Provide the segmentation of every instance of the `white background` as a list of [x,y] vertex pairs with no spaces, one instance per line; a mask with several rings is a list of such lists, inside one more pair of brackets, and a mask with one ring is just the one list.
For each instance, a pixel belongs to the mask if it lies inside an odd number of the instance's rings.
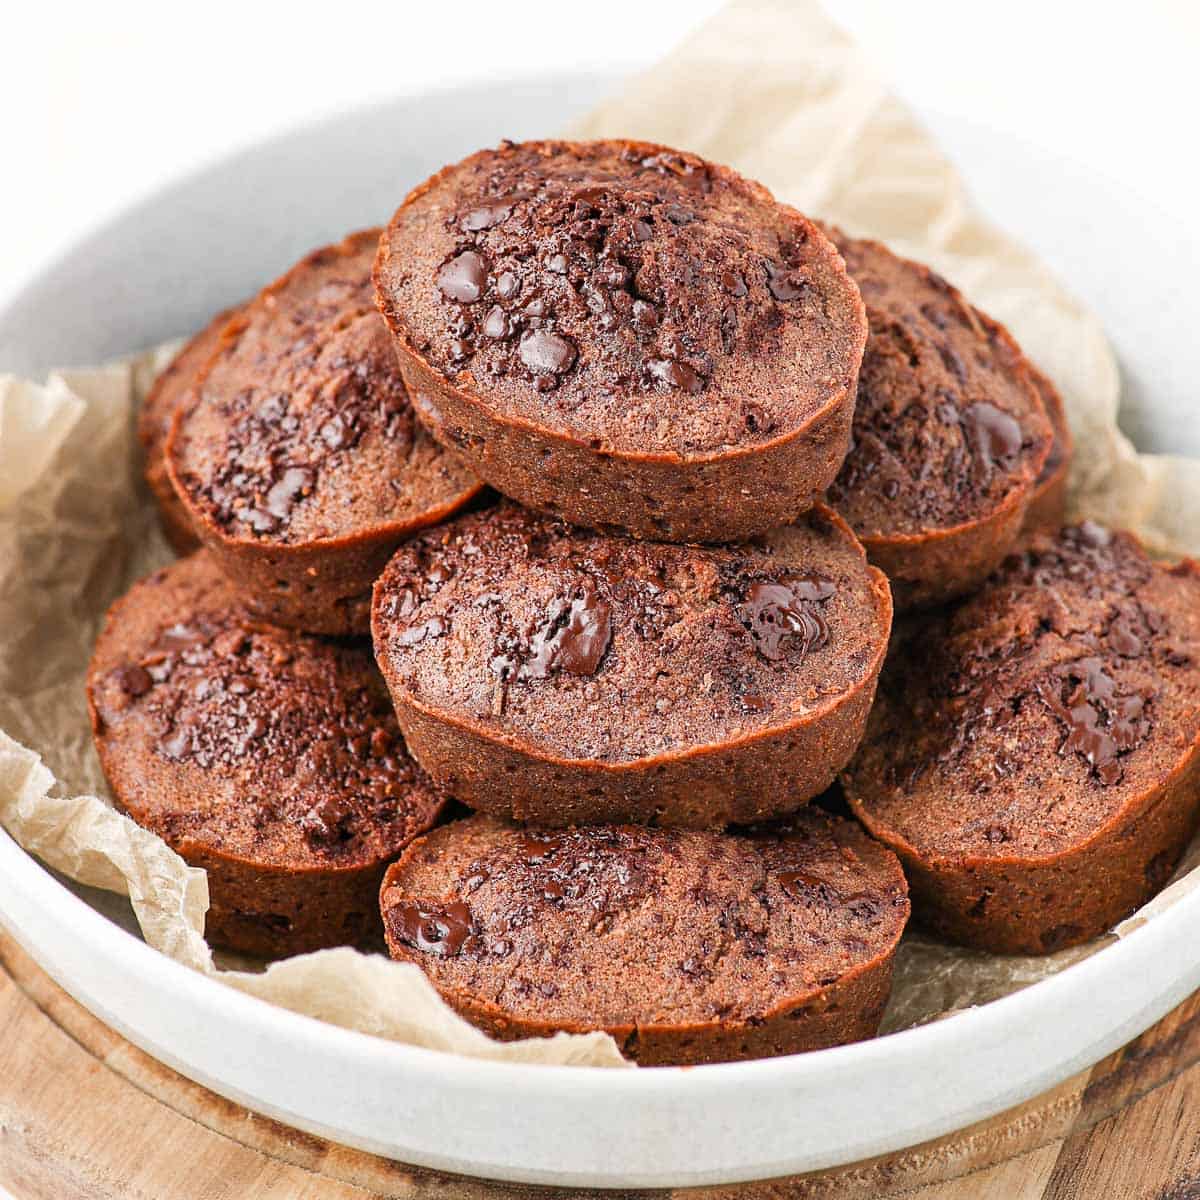
[[[641,67],[662,54],[718,6],[721,0],[608,0],[591,4],[538,0],[303,4],[210,0],[202,4],[45,2],[6,10],[0,75],[0,126],[4,167],[0,189],[0,300],[83,231],[151,188],[232,148],[306,119],[384,97],[467,81],[587,67]],[[1198,201],[1196,116],[1200,111],[1200,6],[1188,0],[1090,0],[828,0],[828,9],[862,41],[919,109],[958,113],[1032,143],[1066,153],[1128,187],[1152,178],[1156,197],[1174,197],[1190,222]],[[556,128],[556,115],[546,113],[547,133]]]

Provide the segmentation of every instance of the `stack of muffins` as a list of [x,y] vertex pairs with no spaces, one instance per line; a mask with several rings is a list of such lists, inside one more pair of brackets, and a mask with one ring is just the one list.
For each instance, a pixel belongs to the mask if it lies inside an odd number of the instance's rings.
[[931,270],[800,215],[731,170],[657,145],[610,142],[505,144],[445,169],[407,197],[389,224],[319,251],[194,338],[157,382],[141,416],[147,477],[180,560],[139,583],[111,609],[87,682],[97,747],[119,805],[210,875],[210,941],[263,956],[384,939],[393,957],[419,964],[452,1007],[498,1038],[603,1028],[641,1064],[714,1061],[796,1052],[875,1034],[908,911],[943,936],[994,952],[1047,952],[1106,930],[1167,880],[1195,826],[1200,796],[1200,571],[1154,564],[1132,537],[1091,524],[1061,529],[1071,442],[1057,394],[1004,330]]

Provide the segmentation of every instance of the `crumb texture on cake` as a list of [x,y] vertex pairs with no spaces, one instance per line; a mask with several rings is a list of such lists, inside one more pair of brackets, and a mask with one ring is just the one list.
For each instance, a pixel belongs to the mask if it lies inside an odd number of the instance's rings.
[[190,848],[280,871],[349,870],[388,860],[435,819],[442,803],[417,765],[407,755],[392,707],[368,650],[359,644],[333,642],[281,629],[245,617],[231,588],[203,551],[146,577],[113,606],[95,649],[87,683],[93,726],[102,764],[121,808],[188,857]]
[[908,537],[980,520],[1034,484],[1049,453],[1052,433],[1026,360],[1003,327],[973,307],[956,289],[927,267],[896,256],[878,242],[852,238],[829,229],[866,304],[870,330],[860,372],[850,451],[828,497],[862,538]]
[[477,490],[478,481],[457,455],[440,447],[416,421],[386,328],[375,309],[371,272],[379,231],[371,229],[313,253],[252,301],[223,333],[190,398],[181,408],[167,448],[173,471],[190,507],[217,538],[287,546],[421,526],[451,511]]
[[881,584],[846,527],[828,509],[815,509],[796,524],[749,542],[714,548],[648,543],[571,528],[556,520],[504,503],[411,540],[400,548],[376,586],[374,609],[375,650],[394,694],[420,706],[552,755],[615,764],[726,742],[813,718],[871,682],[887,637],[891,610],[880,598]]
[[1045,857],[1066,852],[1117,818],[1130,804],[1165,782],[1200,737],[1200,579],[1191,564],[1175,569],[1154,565],[1133,537],[1086,524],[1034,539],[1026,550],[1010,558],[982,592],[952,612],[916,622],[904,629],[884,670],[863,746],[846,775],[874,827],[893,831],[925,856],[935,859]]
[[[512,1037],[555,1029],[607,1029],[639,1061],[690,1061],[745,1056],[738,1049],[777,1053],[871,1035],[878,1025],[890,983],[890,960],[909,912],[903,875],[895,858],[850,823],[807,811],[779,830],[747,836],[626,826],[598,826],[552,831],[519,827],[479,816],[444,826],[417,842],[387,874],[380,897],[391,954],[420,964],[449,1002],[496,1034]],[[856,1000],[839,1010],[838,995]]]
[[377,275],[382,310],[405,347],[506,419],[526,421],[611,451],[700,455],[762,445],[803,426],[852,389],[866,327],[860,299],[832,245],[811,222],[735,172],[686,153],[635,142],[607,141],[580,143],[547,141],[504,145],[447,168],[407,200],[385,234]]

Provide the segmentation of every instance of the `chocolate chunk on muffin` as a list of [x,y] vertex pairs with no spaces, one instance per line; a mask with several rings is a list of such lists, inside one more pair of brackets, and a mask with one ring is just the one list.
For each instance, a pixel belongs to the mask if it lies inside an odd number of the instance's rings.
[[370,273],[379,231],[366,231],[313,253],[259,295],[223,332],[193,391],[178,408],[167,446],[169,470],[194,528],[256,615],[290,627],[327,634],[365,633],[369,624],[370,587],[395,546],[406,536],[455,512],[482,487],[461,456],[440,447],[415,420],[386,328],[375,310]]
[[138,434],[143,450],[143,471],[146,482],[157,504],[163,533],[177,554],[185,555],[198,548],[200,543],[193,530],[185,507],[172,485],[166,463],[165,444],[176,408],[193,387],[200,372],[216,349],[223,329],[238,310],[233,308],[218,313],[205,328],[189,340],[157,378],[145,398],[139,415]]
[[870,331],[860,372],[850,451],[828,497],[861,539],[870,558],[891,580],[897,609],[942,602],[977,588],[1013,547],[1051,447],[1052,432],[1026,359],[1003,327],[970,305],[954,287],[923,265],[897,257],[882,245],[829,230],[861,291],[867,309]]
[[1074,444],[1061,395],[1047,377],[1030,362],[1030,371],[1053,431],[1051,449],[1032,492],[1024,520],[1024,532],[1056,532],[1065,523],[1069,474],[1074,452]]
[[416,836],[434,824],[443,803],[424,774],[407,755],[386,691],[366,647],[332,642],[255,621],[240,610],[233,590],[208,553],[200,552],[145,578],[113,605],[96,646],[86,685],[96,747],[117,803],[134,821],[159,835],[186,860],[207,870],[211,901],[205,934],[212,944],[271,958],[341,944],[369,945],[378,938],[377,892],[385,866]]
[[835,248],[814,224],[732,170],[661,146],[625,141],[542,141],[482,151],[432,177],[408,196],[381,239],[375,274],[380,308],[396,338],[401,368],[421,418],[444,444],[460,450],[489,484],[525,504],[585,525],[666,541],[724,541],[745,537],[795,519],[833,482],[846,450],[867,323],[859,296]]
[[794,1053],[874,1036],[890,992],[893,957],[909,911],[903,874],[895,857],[852,824],[811,811],[796,815],[784,832],[748,836],[627,826],[596,826],[558,831],[528,829],[480,816],[446,825],[414,843],[388,872],[380,895],[385,931],[391,956],[420,965],[450,1005],[492,1036],[507,1039],[594,1030],[610,1032],[626,1056],[644,1065],[714,1062]]
[[908,874],[916,915],[951,940],[1000,953],[1043,953],[1092,938],[1112,927],[1165,884],[1195,828],[1200,797],[1200,569],[1191,561],[1172,568],[1152,563],[1134,537],[1088,524],[1034,537],[1026,550],[1008,560],[981,592],[956,609],[907,622],[886,666],[864,744],[842,778],[848,802],[870,832],[898,853]]
[[668,545],[588,532],[506,502],[417,537],[401,547],[376,585],[373,618],[375,648],[411,751],[435,781],[473,808],[544,825],[630,822],[713,828],[792,812],[832,782],[860,740],[889,636],[891,607],[887,581],[872,567],[843,521],[824,505],[754,541],[717,547]]

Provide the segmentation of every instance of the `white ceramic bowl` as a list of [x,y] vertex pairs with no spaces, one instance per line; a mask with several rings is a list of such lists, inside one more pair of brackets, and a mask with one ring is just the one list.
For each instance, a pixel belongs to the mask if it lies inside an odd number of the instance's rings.
[[[238,1102],[311,1132],[414,1164],[515,1181],[619,1187],[681,1186],[768,1177],[825,1167],[910,1145],[999,1112],[1087,1066],[1152,1024],[1200,984],[1200,894],[1193,895],[1111,948],[1023,992],[935,1024],[869,1042],[793,1057],[719,1066],[612,1071],[489,1064],[392,1044],[282,1011],[204,979],[157,954],[83,902],[0,832],[0,923],[75,997],[132,1041],[191,1078]],[[34,374],[53,365],[95,362],[191,329],[320,242],[385,218],[409,186],[442,163],[501,136],[539,136],[597,98],[606,81],[578,77],[445,93],[354,114],[262,144],[151,198],[79,244],[0,312],[0,368]],[[1059,156],[1012,144],[948,116],[932,120],[988,206],[1050,259],[1113,329],[1135,400],[1129,426],[1151,445],[1200,451],[1200,425],[1166,419],[1194,402],[1183,396],[1156,396],[1148,384],[1164,354],[1191,355],[1194,370],[1171,372],[1175,378],[1200,376],[1200,349],[1170,336],[1183,315],[1152,321],[1144,300],[1158,288],[1166,313],[1181,256],[1195,263],[1195,234],[1159,221],[1147,235],[1173,250],[1165,266],[1099,231],[1144,212],[1143,200]],[[1053,190],[1025,186],[1049,170],[1058,182]],[[1138,281],[1136,289],[1104,286],[1112,276]]]

